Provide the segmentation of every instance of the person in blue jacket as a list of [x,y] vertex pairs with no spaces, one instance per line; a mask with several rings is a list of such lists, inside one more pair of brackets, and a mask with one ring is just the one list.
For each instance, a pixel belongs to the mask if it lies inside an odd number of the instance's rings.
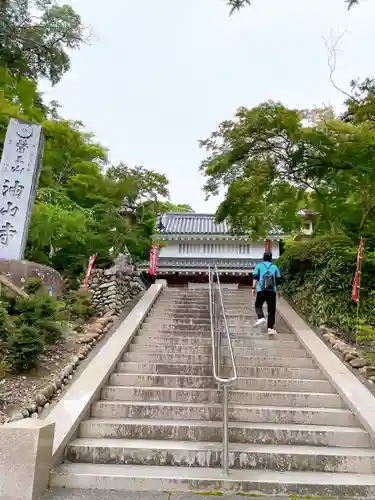
[[[275,329],[274,330],[276,311],[277,284],[281,277],[280,269],[272,262],[272,252],[266,251],[263,256],[263,261],[257,265],[253,273],[254,282],[253,283],[253,293],[256,294],[255,308],[258,319],[254,326],[260,326],[267,323],[269,336],[277,333]],[[266,303],[268,315],[267,320],[265,319],[263,309],[264,303]]]

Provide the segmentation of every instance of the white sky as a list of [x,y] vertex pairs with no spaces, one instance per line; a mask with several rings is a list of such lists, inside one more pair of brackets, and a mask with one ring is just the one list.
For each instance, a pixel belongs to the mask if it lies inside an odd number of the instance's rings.
[[115,163],[121,160],[129,166],[137,164],[166,174],[170,182],[172,202],[190,203],[197,212],[213,212],[218,204],[218,198],[205,202],[202,190],[203,179],[198,170],[204,151],[199,149],[198,140],[206,138],[222,120],[231,118],[238,106],[251,107],[269,99],[280,100],[287,106],[299,108],[326,105],[340,106],[344,97],[331,86],[323,37],[349,30],[341,43],[335,79],[341,87],[347,88],[351,79],[374,75],[375,19],[375,0],[363,0],[348,13],[343,0],[253,0],[253,6],[229,18],[225,0],[83,0],[66,0],[81,14],[85,24],[91,26],[96,35],[91,46],[72,54],[70,71],[56,87],[50,89],[44,84],[48,97],[60,101],[63,118],[83,120],[88,131],[94,132],[102,144],[110,149],[110,160]]

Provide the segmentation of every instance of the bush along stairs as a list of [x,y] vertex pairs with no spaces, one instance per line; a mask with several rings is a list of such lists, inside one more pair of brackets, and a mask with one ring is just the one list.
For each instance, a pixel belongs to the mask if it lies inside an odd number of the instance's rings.
[[[375,452],[371,447],[369,436],[298,342],[278,317],[279,334],[272,339],[253,328],[255,320],[252,296],[250,290],[223,291],[224,301],[239,377],[229,390],[229,476],[223,475],[222,437],[223,433],[222,394],[213,379],[208,290],[165,289],[157,301],[101,394],[101,400],[93,404],[90,417],[80,423],[77,438],[66,447],[65,461],[52,472],[51,481],[53,487],[164,491],[179,490],[244,492],[249,493],[349,497],[354,496],[375,497]],[[223,374],[229,371],[229,357],[224,367]]]

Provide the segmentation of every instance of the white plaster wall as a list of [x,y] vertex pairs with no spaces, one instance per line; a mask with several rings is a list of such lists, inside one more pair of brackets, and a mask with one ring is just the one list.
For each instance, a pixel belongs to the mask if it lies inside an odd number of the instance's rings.
[[[185,258],[213,258],[228,259],[232,258],[241,259],[261,259],[263,255],[265,246],[265,242],[252,243],[229,241],[220,241],[187,240],[179,242],[168,242],[168,246],[161,248],[158,256],[168,258],[184,257]],[[272,244],[272,251],[274,259],[279,258],[279,243],[275,240]]]

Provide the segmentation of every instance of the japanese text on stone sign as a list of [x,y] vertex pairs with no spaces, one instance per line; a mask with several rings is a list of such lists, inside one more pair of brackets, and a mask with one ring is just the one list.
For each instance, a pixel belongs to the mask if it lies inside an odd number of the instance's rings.
[[34,198],[38,167],[38,151],[41,134],[41,126],[28,124],[12,119],[10,122],[5,140],[3,155],[1,163],[0,198],[0,258],[22,258],[23,251],[31,207],[30,200]]

